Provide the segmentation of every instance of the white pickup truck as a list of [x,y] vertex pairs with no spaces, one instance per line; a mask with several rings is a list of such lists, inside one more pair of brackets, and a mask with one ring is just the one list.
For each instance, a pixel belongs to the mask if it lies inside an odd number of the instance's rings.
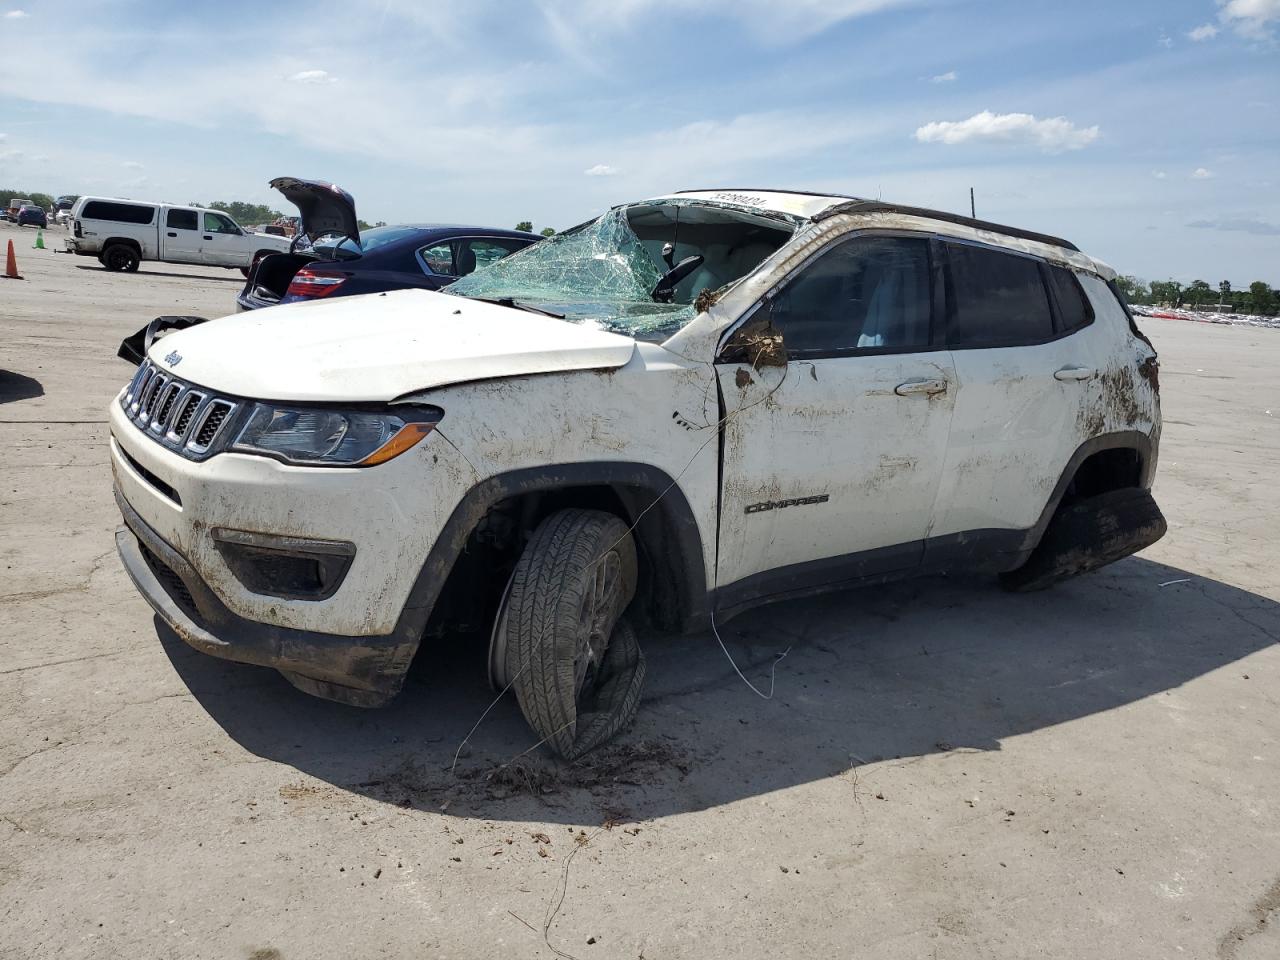
[[82,196],[72,209],[70,234],[65,241],[68,252],[84,256],[96,256],[106,269],[114,271],[136,271],[141,261],[147,260],[237,268],[246,273],[256,257],[271,253],[288,252],[291,242],[288,238],[245,231],[225,212],[202,208]]

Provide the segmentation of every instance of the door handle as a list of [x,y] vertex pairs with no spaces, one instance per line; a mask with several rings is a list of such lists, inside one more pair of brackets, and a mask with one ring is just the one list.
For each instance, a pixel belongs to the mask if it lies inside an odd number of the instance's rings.
[[947,388],[947,381],[940,379],[920,379],[906,382],[898,385],[893,392],[900,396],[926,395],[930,396],[946,392]]
[[211,235],[203,235],[203,239],[206,240],[211,240],[213,239]]
[[167,237],[172,238],[176,238],[178,233],[174,232],[170,231],[171,232],[167,232]]
[[1091,379],[1096,375],[1096,371],[1090,368],[1075,366],[1068,366],[1055,371],[1054,376],[1057,380],[1066,382],[1075,381],[1086,381]]

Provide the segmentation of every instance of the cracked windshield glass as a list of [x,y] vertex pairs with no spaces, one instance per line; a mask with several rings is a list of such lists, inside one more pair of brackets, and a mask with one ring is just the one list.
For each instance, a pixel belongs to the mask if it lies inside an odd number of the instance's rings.
[[613,209],[594,221],[552,237],[463,278],[446,289],[452,294],[487,300],[506,301],[563,316],[567,320],[651,342],[664,342],[713,301],[715,293],[749,273],[791,236],[792,224],[775,218],[713,205],[662,201]]

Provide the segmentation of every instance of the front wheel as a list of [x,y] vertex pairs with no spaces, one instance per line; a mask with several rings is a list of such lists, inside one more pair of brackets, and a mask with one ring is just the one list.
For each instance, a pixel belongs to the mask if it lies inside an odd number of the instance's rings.
[[635,594],[637,577],[636,550],[628,527],[617,517],[601,511],[572,509],[553,513],[538,526],[517,563],[496,620],[492,652],[494,677],[513,688],[525,719],[554,752],[567,759],[580,757],[611,739],[632,721],[638,708],[646,665],[631,625],[619,619]]

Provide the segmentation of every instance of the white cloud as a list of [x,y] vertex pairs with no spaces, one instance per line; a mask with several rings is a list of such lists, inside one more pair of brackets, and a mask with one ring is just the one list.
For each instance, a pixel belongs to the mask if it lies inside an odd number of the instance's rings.
[[592,166],[584,171],[584,175],[597,177],[602,176],[610,176],[615,175],[618,171],[613,167],[602,163]]
[[1274,25],[1280,22],[1280,0],[1217,0],[1220,7],[1219,18],[1221,22],[1231,27],[1240,35],[1248,38],[1262,40],[1271,39]]
[[324,84],[336,82],[336,78],[331,75],[326,71],[318,69],[308,69],[293,74],[287,78],[293,82],[312,84]]
[[1157,44],[1167,49],[1171,48],[1174,44],[1174,40],[1167,33],[1162,31],[1157,40]]
[[121,166],[127,169],[140,170],[145,167],[142,163],[135,161],[122,161]]
[[1187,33],[1188,38],[1195,42],[1200,42],[1212,39],[1219,33],[1219,29],[1213,24],[1207,23],[1193,29]]
[[1167,172],[1160,170],[1151,172],[1153,177],[1158,180],[1163,180],[1167,178]]
[[4,19],[12,19],[12,20],[29,18],[29,14],[23,10],[19,9],[15,9],[9,11],[4,14]]
[[954,82],[958,79],[958,75],[956,71],[952,70],[942,74],[931,77],[929,82],[936,84],[941,84]]
[[1213,178],[1214,176],[1213,172],[1205,168],[1201,167],[1193,171],[1191,175],[1191,179],[1204,180]]
[[932,142],[954,145],[974,141],[1032,144],[1047,152],[1056,152],[1081,149],[1094,142],[1100,135],[1099,127],[1078,128],[1064,117],[1038,119],[1032,114],[1021,113],[995,114],[989,111],[984,111],[962,121],[934,121],[917,128],[915,138],[921,142]]

